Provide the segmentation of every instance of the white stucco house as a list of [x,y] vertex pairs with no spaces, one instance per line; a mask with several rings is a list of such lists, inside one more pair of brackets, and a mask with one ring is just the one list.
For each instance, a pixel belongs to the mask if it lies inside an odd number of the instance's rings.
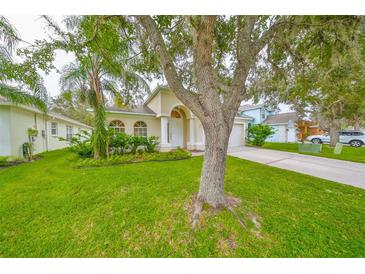
[[87,125],[54,112],[49,112],[46,114],[39,110],[33,107],[20,105],[16,105],[10,102],[0,98],[0,156],[6,156],[23,157],[23,152],[22,147],[24,143],[29,141],[27,130],[32,127],[38,131],[38,135],[33,137],[34,149],[34,153],[39,153],[52,150],[59,149],[66,147],[68,143],[64,141],[60,141],[59,136],[67,139],[71,138],[73,134],[79,133],[80,131],[85,130],[89,131],[93,128]]
[[[205,141],[203,128],[199,120],[174,94],[169,88],[158,86],[145,101],[143,105],[132,108],[107,107],[107,118],[109,126],[120,132],[133,135],[150,136],[155,136],[159,137],[160,147],[160,151],[167,151],[179,147],[191,150],[204,150]],[[229,141],[229,147],[241,146],[245,144],[246,131],[248,121],[253,118],[243,114],[235,118]]]

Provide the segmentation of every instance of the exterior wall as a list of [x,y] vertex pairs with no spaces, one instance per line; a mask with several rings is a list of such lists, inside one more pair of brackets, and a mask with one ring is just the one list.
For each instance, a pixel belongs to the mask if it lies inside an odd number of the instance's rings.
[[267,142],[280,142],[279,139],[279,127],[281,126],[277,125],[271,125],[271,127],[275,132],[274,134],[266,139]]
[[[183,123],[183,146],[191,150],[204,150],[205,144],[205,140],[204,131],[201,123],[198,118],[193,115],[189,109],[185,107],[179,99],[175,96],[173,92],[167,90],[163,90],[152,98],[147,105],[151,109],[156,113],[156,116],[108,112],[107,115],[108,124],[113,120],[119,120],[123,122],[125,126],[125,133],[132,135],[134,134],[134,123],[138,121],[144,121],[147,125],[147,136],[155,136],[159,137],[160,145],[160,150],[165,151],[174,149],[171,143],[171,131],[170,122],[171,112],[174,107],[178,107],[182,115]],[[234,124],[240,124],[242,127],[242,146],[245,142],[245,138],[247,126],[247,120],[243,119],[236,119]],[[163,132],[160,131],[162,127]]]
[[279,124],[277,125],[269,125],[274,129],[275,133],[272,136],[266,139],[267,142],[297,142],[296,133],[296,128],[295,126],[291,127],[286,124]]
[[[263,122],[268,116],[270,116],[278,114],[278,111],[274,110],[269,110],[262,108],[264,107],[258,107],[260,108],[245,110],[246,111],[241,111],[241,114],[245,114],[254,118],[251,122],[251,123],[255,124],[259,124]],[[264,117],[262,117],[262,114],[264,114]]]
[[[57,118],[53,119],[42,113],[14,106],[0,106],[0,128],[6,131],[1,131],[0,144],[0,155],[7,156],[9,155],[17,157],[23,157],[22,147],[24,143],[29,141],[27,132],[28,128],[36,128],[38,131],[38,135],[34,139],[34,152],[35,154],[50,150],[60,149],[68,146],[67,141],[59,141],[58,137],[66,138],[66,125],[73,126],[73,134],[78,133],[78,129],[89,130],[88,128],[70,121],[66,121]],[[51,136],[51,121],[54,121],[58,123],[58,132],[57,136]],[[7,121],[7,127],[3,126],[3,121]],[[6,143],[6,136],[9,136],[9,141]]]
[[244,111],[241,111],[241,114],[245,114],[254,118],[252,122],[254,124],[260,124],[263,120],[261,118],[261,113],[260,108],[256,108],[258,109],[252,109]]
[[126,114],[120,113],[107,113],[107,118],[108,124],[113,120],[120,120],[124,123],[125,127],[125,133],[128,134],[133,135],[134,133],[134,124],[138,121],[142,121],[146,123],[147,125],[147,136],[156,136],[160,138],[161,126],[160,119],[153,116],[135,115]]
[[147,106],[157,114],[157,116],[161,115],[161,93],[158,94],[153,98],[152,99],[148,104]]
[[10,126],[10,107],[8,106],[0,106],[0,156],[6,156],[11,155],[11,145]]
[[[170,91],[164,91],[160,93],[161,97],[161,115],[171,116],[170,115],[170,113],[173,107],[177,106],[181,106],[183,105],[181,101]],[[191,117],[188,109],[185,114],[186,114],[187,118]]]
[[[60,136],[61,137],[66,139],[66,126],[71,126],[74,134],[82,133],[79,131],[86,130],[90,132],[90,129],[88,129],[84,127],[74,123],[65,121],[57,118],[47,119],[47,128],[48,150],[62,149],[63,148],[68,146],[68,143],[65,141],[59,141]],[[57,125],[57,135],[52,136],[51,127],[51,123],[56,121]]]
[[10,133],[11,137],[12,146],[11,155],[18,157],[23,157],[22,146],[24,143],[29,141],[27,133],[27,128],[36,128],[38,131],[38,136],[34,138],[34,154],[40,153],[46,150],[46,144],[45,139],[42,135],[42,130],[45,130],[44,119],[43,114],[41,114],[12,106],[10,111],[11,121]]

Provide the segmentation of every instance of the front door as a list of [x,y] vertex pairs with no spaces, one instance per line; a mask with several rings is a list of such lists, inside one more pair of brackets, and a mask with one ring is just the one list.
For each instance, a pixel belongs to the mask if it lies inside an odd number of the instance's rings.
[[173,147],[183,147],[183,119],[181,118],[171,118],[171,143]]

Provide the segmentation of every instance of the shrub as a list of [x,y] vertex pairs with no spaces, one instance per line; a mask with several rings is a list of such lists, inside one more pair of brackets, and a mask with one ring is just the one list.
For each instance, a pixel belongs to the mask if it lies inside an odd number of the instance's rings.
[[130,146],[130,136],[124,133],[112,133],[110,136],[110,141],[109,146],[113,154],[123,154]]
[[248,130],[248,142],[256,146],[262,146],[265,142],[266,138],[273,135],[275,133],[273,129],[268,125],[260,124],[254,124],[256,125],[252,125]]
[[158,144],[159,144],[158,139],[159,138],[155,136],[151,136],[146,138],[145,137],[145,141],[144,143],[146,152],[149,152],[150,153],[155,151]]
[[[71,151],[77,153],[80,157],[85,158],[89,158],[93,156],[93,148],[91,140],[91,135],[87,131],[83,131],[79,134],[75,134],[70,140],[68,140],[70,147]],[[58,139],[62,141],[67,141],[67,140],[61,137]]]
[[149,153],[142,151],[138,150],[138,153],[134,154],[130,153],[121,155],[113,155],[108,159],[101,159],[97,160],[91,159],[79,159],[76,164],[76,167],[93,167],[108,166],[120,164],[132,163],[154,161],[169,161],[176,160],[187,159],[191,157],[191,153],[189,151],[182,149],[178,149],[173,151],[167,152],[157,152]]
[[37,137],[38,135],[38,130],[34,128],[28,128],[27,131],[28,136],[31,137]]
[[145,141],[146,137],[140,136],[130,136],[129,144],[130,144],[131,153],[135,154],[138,148],[139,147],[145,144]]

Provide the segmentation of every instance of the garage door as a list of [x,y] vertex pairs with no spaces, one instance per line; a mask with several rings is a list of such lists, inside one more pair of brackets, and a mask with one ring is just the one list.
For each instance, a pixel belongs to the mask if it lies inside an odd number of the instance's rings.
[[234,124],[232,130],[229,140],[229,147],[242,146],[244,143],[243,126],[242,124]]

